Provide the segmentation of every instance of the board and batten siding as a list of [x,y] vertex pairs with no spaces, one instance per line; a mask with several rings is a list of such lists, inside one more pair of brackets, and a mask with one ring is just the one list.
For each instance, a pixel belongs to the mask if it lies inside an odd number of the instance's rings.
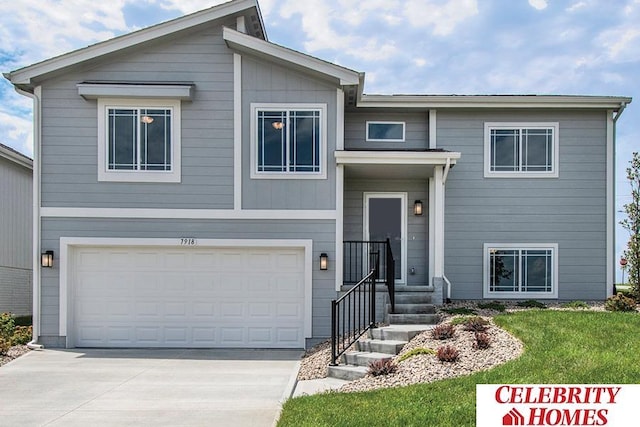
[[[429,148],[429,143],[428,139],[429,131],[429,120],[428,113],[422,112],[401,112],[389,111],[385,112],[375,111],[351,111],[347,110],[345,113],[345,149],[350,150],[425,150]],[[405,142],[400,142],[366,141],[366,121],[383,122],[387,121],[394,122],[405,122]]]
[[[101,62],[43,82],[42,123],[42,206],[49,207],[140,208],[233,209],[233,53],[224,43],[220,25],[206,30],[148,44],[132,53],[121,53]],[[181,146],[182,174],[181,183],[125,183],[97,181],[97,101],[84,99],[78,95],[77,84],[86,81],[191,82],[195,84],[193,100],[181,102],[182,122]]]
[[[412,275],[407,271],[407,285],[429,285],[428,258],[428,199],[428,182],[424,180],[382,180],[346,179],[344,193],[344,240],[352,240],[359,241],[363,240],[364,202],[364,192],[382,192],[404,192],[408,193],[407,202],[407,268],[415,267],[416,274]],[[415,200],[423,200],[424,212],[422,216],[413,216],[413,204]]]
[[0,157],[0,193],[2,197],[0,204],[0,312],[10,312],[20,315],[31,314],[32,308],[32,169],[18,164],[4,157]]
[[[261,62],[243,54],[242,63],[242,203],[243,209],[307,209],[318,210],[335,209],[335,162],[334,153],[336,144],[337,100],[337,87],[319,79],[265,61]],[[270,104],[326,104],[327,136],[326,179],[251,179],[251,170],[255,168],[255,164],[251,164],[250,148],[253,141],[251,134],[251,103]]]
[[[273,239],[277,240],[298,239],[313,239],[312,327],[313,341],[330,336],[331,308],[331,300],[336,298],[335,283],[335,221],[329,220],[218,220],[120,219],[81,219],[73,218],[65,219],[43,218],[42,245],[59,253],[60,237],[140,238],[172,238],[179,239],[186,236],[202,239]],[[52,268],[42,270],[42,314],[41,342],[46,345],[60,347],[65,345],[64,340],[58,337],[59,313],[59,263]],[[330,262],[328,271],[320,271],[317,260],[323,251],[329,255]]]
[[[445,273],[452,283],[452,299],[481,299],[483,295],[483,243],[558,243],[559,299],[601,300],[606,298],[606,111],[510,111],[454,112],[442,110],[438,112],[437,148],[462,152],[462,157],[451,171],[446,184],[445,245]],[[559,178],[484,178],[484,122],[559,122]]]

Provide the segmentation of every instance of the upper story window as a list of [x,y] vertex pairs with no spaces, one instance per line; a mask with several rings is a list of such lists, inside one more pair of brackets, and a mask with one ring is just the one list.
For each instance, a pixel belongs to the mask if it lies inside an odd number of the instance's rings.
[[278,179],[289,178],[297,179],[302,178],[326,178],[326,154],[327,150],[326,135],[326,105],[298,104],[292,105],[252,104],[252,127],[252,178],[274,178]]
[[99,113],[98,129],[99,133],[98,144],[99,151],[98,160],[99,166],[98,175],[99,181],[146,182],[180,182],[180,100],[152,100],[100,99],[98,103]]
[[366,121],[366,142],[405,142],[405,122],[371,121]]
[[484,244],[485,256],[485,276],[484,297],[503,298],[557,298],[557,244]]
[[485,123],[485,141],[484,145],[485,155],[485,177],[558,177],[558,155],[559,151],[558,142],[558,123]]

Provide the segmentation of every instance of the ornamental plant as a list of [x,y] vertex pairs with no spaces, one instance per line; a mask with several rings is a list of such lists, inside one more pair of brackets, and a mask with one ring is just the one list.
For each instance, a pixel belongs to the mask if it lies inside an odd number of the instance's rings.
[[624,205],[624,211],[628,217],[619,223],[631,234],[624,255],[627,260],[628,279],[633,297],[640,302],[640,153],[634,152],[629,166],[626,171],[629,184],[631,191],[631,201]]

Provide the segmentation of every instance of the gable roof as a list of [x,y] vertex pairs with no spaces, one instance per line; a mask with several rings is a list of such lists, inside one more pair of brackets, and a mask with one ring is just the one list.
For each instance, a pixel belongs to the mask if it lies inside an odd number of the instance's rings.
[[26,168],[33,170],[33,160],[30,158],[20,153],[12,148],[0,143],[0,158],[4,158]]
[[266,40],[266,34],[263,21],[257,0],[233,0],[216,6],[127,34],[74,51],[4,74],[15,86],[28,91],[32,88],[34,79],[51,73],[58,72],[66,68],[135,46],[150,41],[177,33],[218,19],[237,14],[245,17],[245,29],[254,36]]

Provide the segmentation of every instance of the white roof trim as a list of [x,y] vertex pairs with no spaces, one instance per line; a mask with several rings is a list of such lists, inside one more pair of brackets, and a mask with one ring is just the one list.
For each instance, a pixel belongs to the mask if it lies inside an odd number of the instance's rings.
[[21,85],[30,84],[33,78],[65,68],[70,66],[121,50],[187,29],[254,7],[258,10],[256,0],[235,0],[214,7],[163,23],[86,47],[9,73],[7,77],[14,85]]
[[86,99],[125,97],[130,98],[158,98],[169,99],[192,100],[194,84],[190,83],[182,84],[163,84],[159,83],[155,84],[115,83],[79,83],[77,86],[79,95]]
[[399,165],[446,165],[447,163],[454,164],[461,156],[461,152],[433,151],[422,152],[408,151],[335,151],[335,156],[337,164],[376,164]]
[[253,37],[225,27],[223,31],[223,37],[229,47],[241,51],[247,51],[260,56],[269,56],[280,60],[290,64],[305,68],[311,71],[329,76],[338,79],[341,85],[358,85],[360,82],[360,73],[331,63],[269,42]]
[[7,159],[19,165],[32,170],[33,168],[33,160],[10,148],[0,143],[0,157]]
[[609,109],[616,110],[625,106],[633,100],[627,97],[587,96],[541,95],[362,95],[357,104],[358,107],[424,108],[430,109],[445,108],[575,108],[579,109],[588,108]]

